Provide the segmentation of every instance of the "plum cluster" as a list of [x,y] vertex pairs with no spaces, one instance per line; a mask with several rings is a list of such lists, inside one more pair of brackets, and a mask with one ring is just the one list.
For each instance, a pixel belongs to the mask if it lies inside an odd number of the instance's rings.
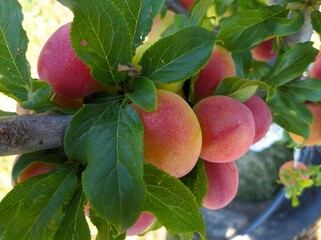
[[[144,126],[144,160],[165,171],[176,178],[183,177],[191,171],[198,161],[203,161],[208,181],[208,192],[203,202],[204,208],[217,209],[224,207],[235,197],[238,187],[238,172],[235,161],[245,154],[253,144],[259,141],[267,132],[272,120],[271,112],[263,99],[257,96],[253,96],[247,101],[242,103],[238,100],[228,96],[218,95],[212,95],[215,90],[224,78],[236,75],[235,65],[231,54],[221,46],[215,45],[209,63],[200,71],[194,86],[194,104],[186,101],[181,83],[175,87],[175,91],[160,89],[156,91],[157,101],[157,109],[152,112],[147,112],[133,103],[130,103],[138,113]],[[58,29],[48,40],[41,51],[38,62],[38,72],[40,79],[49,83],[58,100],[61,99],[65,102],[77,102],[78,106],[82,106],[83,98],[99,91],[106,91],[107,88],[95,80],[90,74],[90,68],[77,57],[70,43],[70,30],[71,24],[67,23]],[[153,221],[155,217],[149,213],[143,212],[135,225],[127,231],[127,235],[136,235],[145,230]],[[34,175],[41,174],[52,170],[52,166],[37,163],[26,169],[19,178],[19,182],[23,181]],[[165,88],[168,86],[155,86],[159,88]],[[88,205],[86,210],[89,215]]]

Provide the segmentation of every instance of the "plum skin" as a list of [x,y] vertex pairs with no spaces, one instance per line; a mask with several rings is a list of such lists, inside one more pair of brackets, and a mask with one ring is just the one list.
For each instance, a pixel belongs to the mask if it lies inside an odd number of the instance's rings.
[[200,126],[197,118],[191,107],[188,104],[181,96],[166,90],[158,90],[157,91],[157,110],[152,112],[147,112],[133,104],[141,119],[144,127],[144,161],[150,163],[163,170],[175,177],[179,178],[185,175],[193,169],[199,157],[202,143],[202,135]]
[[255,132],[253,144],[257,142],[263,138],[269,129],[270,126],[272,122],[272,114],[267,104],[259,97],[255,95],[245,102],[244,101],[244,105],[248,107],[252,113],[252,114],[254,118],[255,128]]
[[71,45],[70,38],[71,22],[63,25],[51,35],[41,50],[38,60],[37,66],[38,74],[40,79],[48,82],[54,92],[63,97],[70,98],[82,98],[100,90],[103,85],[96,81],[90,74],[91,69],[83,62],[79,59]]
[[197,79],[194,85],[194,101],[197,102],[206,97],[213,95],[216,89],[220,83],[224,78],[236,76],[236,67],[233,59],[230,53],[224,48],[218,45],[216,45],[213,50],[212,54],[206,66],[200,71]]
[[227,96],[216,95],[205,98],[196,104],[193,109],[199,121],[201,127],[203,139],[202,144],[202,148],[200,156],[203,159],[212,162],[228,162],[236,160],[245,154],[249,149],[253,142],[255,131],[255,125],[253,116],[251,112],[244,104],[237,100]]
[[129,228],[126,233],[126,236],[132,236],[140,234],[147,230],[153,223],[155,219],[155,216],[152,214],[148,212],[142,212],[137,220],[134,225]]
[[208,180],[208,192],[203,201],[203,206],[207,208],[215,210],[223,208],[233,200],[237,193],[239,182],[239,176],[237,167],[234,161],[226,163],[215,163],[204,161],[205,170]]

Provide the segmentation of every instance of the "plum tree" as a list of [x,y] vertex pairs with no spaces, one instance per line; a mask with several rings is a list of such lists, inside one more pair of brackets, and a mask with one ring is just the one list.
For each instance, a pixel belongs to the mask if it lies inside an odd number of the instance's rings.
[[257,60],[260,61],[264,61],[266,62],[272,60],[276,55],[276,53],[273,48],[274,46],[275,39],[273,38],[272,38],[258,44],[258,45],[251,50],[252,57]]
[[196,102],[204,98],[212,95],[219,84],[223,79],[227,77],[231,77],[236,75],[236,69],[234,61],[231,55],[227,50],[217,44],[214,48],[210,59],[206,66],[200,71],[197,79],[194,85],[194,98],[195,102]]
[[255,128],[255,132],[253,144],[259,141],[262,137],[264,137],[268,130],[272,122],[272,115],[270,110],[266,102],[259,97],[255,95],[245,102],[244,101],[244,105],[248,107],[251,111],[254,118]]
[[[16,117],[12,112],[0,110],[0,155],[23,153],[24,160],[12,170],[15,179],[25,164],[36,161],[53,162],[60,167],[30,165],[40,171],[22,173],[17,181],[24,181],[29,176],[52,171],[46,175],[18,185],[0,203],[0,216],[0,235],[3,240],[36,238],[41,239],[77,238],[90,240],[90,232],[83,209],[87,215],[90,201],[92,222],[98,229],[98,238],[125,239],[126,235],[138,234],[151,224],[146,218],[156,219],[179,238],[190,239],[195,231],[206,240],[206,227],[200,210],[203,202],[206,208],[218,209],[227,205],[234,197],[238,187],[238,172],[234,163],[256,142],[264,135],[271,121],[271,110],[275,123],[286,130],[305,136],[310,115],[301,103],[312,102],[317,105],[321,100],[321,81],[309,78],[299,81],[315,58],[318,52],[309,39],[299,35],[309,29],[321,34],[321,15],[314,1],[302,1],[295,5],[287,1],[269,1],[269,5],[261,1],[211,1],[204,0],[146,1],[110,1],[58,0],[73,13],[73,22],[62,26],[48,40],[39,56],[38,65],[39,80],[48,81],[54,93],[50,91],[49,85],[31,77],[32,73],[27,57],[27,49],[31,49],[23,24],[23,9],[18,0],[1,0],[0,5],[0,30],[0,91],[37,114]],[[282,43],[275,53],[275,60],[268,63],[256,61],[256,52],[272,36],[279,42],[282,37]],[[256,91],[265,95],[269,110],[255,97],[244,103]],[[73,98],[78,109],[62,109],[70,107],[59,99]],[[168,16],[171,25],[163,35],[162,29]],[[18,211],[6,211],[8,206],[16,206]],[[48,98],[62,107],[58,107],[48,103]],[[67,164],[60,164],[58,159],[69,160]],[[48,131],[48,139],[40,134]]]
[[144,155],[145,161],[153,164],[159,168],[167,172],[176,177],[181,177],[187,174],[195,165],[199,157],[202,143],[202,136],[200,126],[196,116],[191,108],[183,98],[176,94],[165,90],[157,90],[157,110],[152,112],[147,112],[135,105],[133,105],[140,115],[144,128]]
[[54,92],[63,97],[70,98],[82,98],[102,89],[102,84],[94,80],[94,79],[90,74],[90,68],[83,62],[79,58],[75,53],[70,42],[70,33],[71,23],[67,23],[55,31],[46,42],[39,56],[37,68],[40,79],[48,82],[52,88]]
[[304,139],[303,137],[291,132],[289,134],[292,140],[298,144],[306,146],[312,146],[317,144],[321,142],[321,105],[307,104],[307,107],[311,113],[313,117],[313,122],[309,124],[310,131],[309,135],[307,139]]
[[153,223],[155,219],[155,216],[152,214],[148,212],[142,212],[135,224],[128,229],[126,233],[127,236],[132,236],[140,234],[147,230]]
[[226,163],[216,163],[205,161],[204,162],[205,169],[208,181],[208,192],[204,199],[203,206],[207,208],[216,210],[222,208],[232,201],[236,195],[238,188],[239,180],[239,176],[238,172],[237,167],[234,161]]
[[247,152],[253,142],[255,131],[255,125],[253,116],[250,110],[243,104],[237,100],[227,96],[210,96],[198,102],[193,108],[195,113],[198,118],[202,131],[202,137],[203,139],[200,157],[205,160],[213,162],[230,162],[236,160]]

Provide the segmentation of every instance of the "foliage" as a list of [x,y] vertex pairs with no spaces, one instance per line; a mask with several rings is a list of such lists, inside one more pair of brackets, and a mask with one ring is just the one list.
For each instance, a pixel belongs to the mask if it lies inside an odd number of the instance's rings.
[[[151,30],[153,18],[161,12],[165,1],[130,0],[58,0],[74,12],[71,34],[71,43],[76,53],[91,69],[92,76],[106,86],[117,87],[118,93],[89,96],[85,105],[74,114],[64,137],[65,145],[64,154],[60,149],[23,155],[24,160],[15,166],[14,177],[30,163],[36,161],[52,162],[57,157],[61,158],[53,172],[33,178],[17,185],[3,200],[0,205],[0,239],[89,239],[90,235],[83,211],[84,204],[89,201],[91,205],[91,219],[98,229],[97,239],[124,239],[126,230],[133,225],[143,210],[152,212],[161,224],[178,237],[187,238],[197,231],[205,238],[205,227],[200,211],[201,204],[207,190],[206,179],[203,166],[199,163],[192,172],[182,179],[177,179],[150,165],[144,164],[143,143],[143,125],[137,113],[132,106],[132,102],[150,112],[157,108],[155,83],[170,84],[184,81],[184,91],[189,104],[193,106],[193,83],[199,71],[207,64],[216,43],[222,45],[233,54],[238,70],[238,77],[224,79],[214,94],[228,95],[245,102],[256,92],[260,92],[272,111],[273,121],[289,132],[293,132],[306,138],[309,133],[309,123],[313,120],[304,103],[308,101],[317,102],[321,100],[321,82],[310,78],[297,81],[315,59],[318,53],[311,42],[297,43],[289,48],[285,38],[302,30],[304,19],[302,12],[306,10],[306,1],[299,1],[292,5],[286,1],[281,5],[268,6],[259,1],[227,1],[232,9],[222,1],[200,0],[194,6],[189,17],[179,15],[161,38],[144,53],[139,63],[142,69],[134,75],[132,61],[137,49]],[[71,113],[52,103],[50,97],[52,93],[49,84],[31,78],[29,64],[25,56],[28,45],[28,39],[22,26],[23,16],[18,0],[0,0],[0,91],[30,109],[37,111],[59,111]],[[277,57],[273,63],[261,64],[249,57],[249,50],[268,38],[275,38]],[[321,13],[310,8],[313,29],[320,34]],[[206,14],[214,3],[220,16],[229,11],[234,11],[230,17],[220,18]],[[9,113],[0,112],[0,116],[5,116]],[[119,71],[124,65],[127,70]]]

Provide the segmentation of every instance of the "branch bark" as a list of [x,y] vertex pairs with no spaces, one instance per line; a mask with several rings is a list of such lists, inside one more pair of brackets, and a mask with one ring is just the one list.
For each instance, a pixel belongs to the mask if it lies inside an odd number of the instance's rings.
[[55,148],[59,147],[63,145],[63,137],[68,123],[71,118],[70,115],[53,114],[47,113],[41,113],[43,114],[23,115],[11,117],[0,117],[0,156],[4,156],[24,153]]
[[290,47],[294,45],[296,43],[310,41],[311,38],[313,33],[313,29],[312,27],[310,13],[311,13],[307,5],[302,12],[304,17],[304,24],[299,31],[291,35],[286,37],[285,39],[287,43]]

